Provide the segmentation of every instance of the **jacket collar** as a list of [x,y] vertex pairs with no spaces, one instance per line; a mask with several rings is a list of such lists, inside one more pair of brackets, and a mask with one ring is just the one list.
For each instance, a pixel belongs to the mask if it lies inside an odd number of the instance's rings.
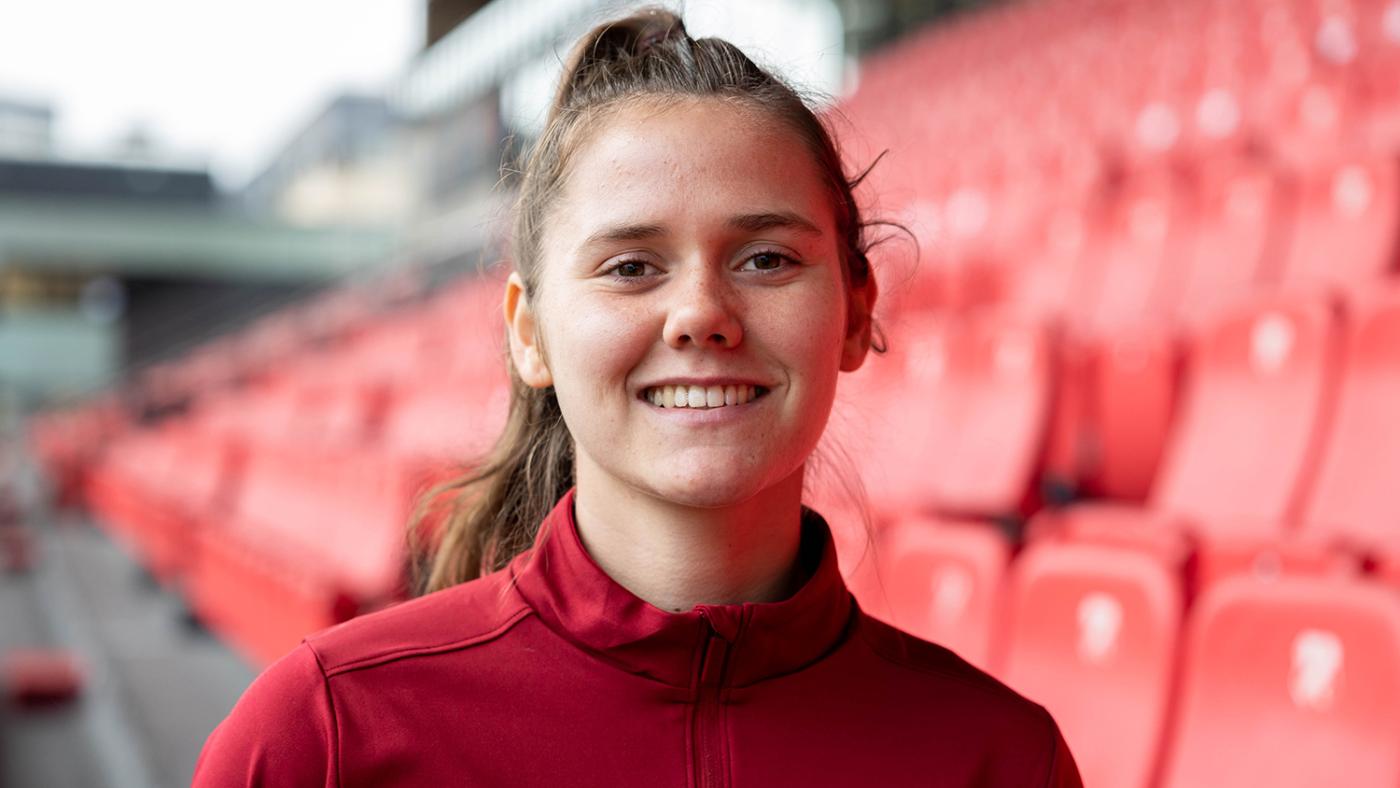
[[828,653],[842,640],[854,606],[840,575],[829,527],[819,515],[808,510],[803,518],[800,554],[808,579],[794,595],[779,602],[724,605],[700,605],[687,612],[672,613],[653,606],[619,585],[596,564],[582,544],[574,515],[574,493],[571,488],[544,520],[532,549],[514,559],[509,570],[520,593],[548,627],[587,650],[625,670],[675,686],[689,687],[697,683],[697,666],[708,639],[715,635],[728,643],[723,685],[743,686],[800,669]]

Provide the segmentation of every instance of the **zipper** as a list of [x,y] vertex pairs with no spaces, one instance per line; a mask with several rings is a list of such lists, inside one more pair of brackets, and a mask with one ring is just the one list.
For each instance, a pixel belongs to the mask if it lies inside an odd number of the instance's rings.
[[724,761],[724,733],[720,697],[721,685],[729,651],[729,643],[717,633],[708,617],[701,614],[705,624],[705,635],[696,680],[697,694],[694,725],[695,781],[696,788],[722,788],[727,785],[727,772]]

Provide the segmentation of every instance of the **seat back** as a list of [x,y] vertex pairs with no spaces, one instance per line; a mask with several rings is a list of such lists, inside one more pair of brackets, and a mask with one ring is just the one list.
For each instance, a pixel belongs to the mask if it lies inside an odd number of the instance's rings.
[[1274,538],[1295,509],[1301,484],[1312,470],[1328,414],[1340,356],[1339,329],[1332,303],[1322,296],[1303,299],[1272,299],[1231,313],[1200,336],[1193,350],[1186,396],[1151,495],[1154,507],[1192,518],[1212,537]]
[[1349,333],[1335,416],[1300,521],[1306,535],[1400,555],[1400,495],[1396,494],[1396,469],[1400,467],[1400,333],[1400,290],[1393,291],[1376,303],[1362,305]]
[[998,675],[1013,688],[1047,707],[1059,724],[1077,760],[1086,785],[1133,787],[1150,785],[1168,717],[1183,597],[1179,579],[1168,563],[1144,551],[1098,544],[1046,542],[1031,545],[1013,564],[1007,591],[1008,614]]
[[875,503],[900,513],[935,510],[957,514],[1000,515],[1018,510],[1030,488],[1046,435],[1052,382],[1050,334],[1040,324],[1026,319],[990,315],[932,319],[910,315],[891,335],[890,371],[847,402],[868,425],[869,445],[846,447],[856,456],[869,457],[865,479]]
[[1307,174],[1302,178],[1299,207],[1294,217],[1287,254],[1284,258],[1282,275],[1284,283],[1297,287],[1331,286],[1344,287],[1371,280],[1395,267],[1397,253],[1400,249],[1400,158],[1388,156],[1373,158],[1357,158],[1343,161]]
[[993,624],[1001,612],[1001,585],[1010,557],[1010,543],[993,527],[984,523],[941,520],[926,517],[908,519],[890,525],[882,541],[883,586],[888,597],[890,623],[922,639],[945,646],[979,667],[989,668]]
[[1352,788],[1391,787],[1400,782],[1400,602],[1393,590],[1352,578],[1285,577],[1272,582],[1240,576],[1214,585],[1203,595],[1188,627],[1181,696],[1163,783],[1165,788],[1256,785],[1283,788],[1342,785]]

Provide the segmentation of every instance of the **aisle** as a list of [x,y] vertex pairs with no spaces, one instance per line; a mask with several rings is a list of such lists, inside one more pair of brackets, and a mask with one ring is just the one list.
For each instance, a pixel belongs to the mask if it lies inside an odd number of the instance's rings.
[[256,673],[215,639],[184,624],[180,600],[149,582],[134,563],[98,529],[84,521],[70,517],[32,525],[40,554],[36,570],[26,575],[0,575],[0,648],[45,645],[65,647],[80,657],[88,668],[88,681],[80,701],[67,707],[32,711],[4,710],[0,743],[0,787],[19,788],[26,786],[137,788],[187,785],[202,742]]

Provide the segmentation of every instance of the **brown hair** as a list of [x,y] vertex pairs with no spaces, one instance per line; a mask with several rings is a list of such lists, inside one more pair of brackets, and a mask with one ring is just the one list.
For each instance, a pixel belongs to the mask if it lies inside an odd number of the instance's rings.
[[[793,89],[748,58],[735,45],[717,38],[690,38],[676,14],[660,9],[645,9],[625,18],[595,27],[573,48],[543,132],[526,160],[515,212],[512,261],[524,284],[525,298],[533,297],[540,287],[541,245],[548,209],[562,185],[570,157],[582,140],[584,131],[606,110],[641,97],[661,100],[694,97],[728,98],[761,109],[789,126],[810,151],[832,194],[847,286],[863,286],[871,274],[867,254],[869,245],[853,191],[865,175],[847,179],[831,132]],[[573,443],[552,387],[538,390],[525,384],[511,365],[511,407],[504,432],[484,462],[461,477],[437,488],[421,502],[410,529],[411,552],[424,561],[417,564],[416,588],[423,593],[442,589],[500,568],[532,544],[541,520],[573,484]],[[452,505],[444,520],[435,526],[429,514],[435,501]]]

